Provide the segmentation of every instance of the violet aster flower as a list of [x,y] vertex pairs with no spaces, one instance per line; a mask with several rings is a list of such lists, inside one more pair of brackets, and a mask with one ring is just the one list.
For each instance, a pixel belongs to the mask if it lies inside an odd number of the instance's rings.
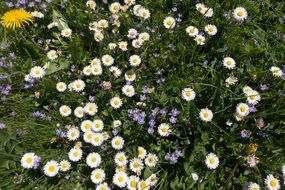
[[148,122],[148,123],[150,127],[154,127],[156,123],[155,120],[154,121],[153,119]]
[[170,122],[174,124],[175,123],[177,122],[177,118],[173,116],[172,115],[169,119]]
[[2,129],[6,128],[6,125],[2,123],[0,123],[0,129]]
[[148,129],[148,133],[151,134],[155,133],[154,132],[154,128],[153,127],[149,127]]
[[241,137],[244,138],[249,138],[251,136],[251,132],[249,130],[245,130],[245,129],[241,131]]
[[254,105],[250,105],[249,108],[249,112],[253,113],[256,112],[257,112],[257,110],[255,106]]
[[260,87],[261,91],[266,91],[270,88],[265,84],[261,84]]
[[37,156],[34,157],[34,162],[33,169],[37,169],[39,166],[41,161],[41,157]]

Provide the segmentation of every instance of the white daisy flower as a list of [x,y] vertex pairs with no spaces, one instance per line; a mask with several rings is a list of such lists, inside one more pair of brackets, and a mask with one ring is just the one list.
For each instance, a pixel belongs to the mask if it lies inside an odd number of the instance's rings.
[[23,168],[30,169],[34,167],[35,161],[36,156],[35,153],[27,153],[23,155],[21,159],[21,165]]
[[89,64],[87,67],[86,65],[83,69],[82,73],[86,76],[90,76],[92,72],[91,71],[91,67]]
[[123,42],[119,42],[118,45],[121,50],[126,51],[128,50],[127,45],[128,47],[128,43],[125,41],[121,41]]
[[71,36],[72,34],[72,30],[68,28],[66,28],[61,31],[61,35],[64,37],[68,37],[67,38]]
[[188,26],[186,29],[186,33],[191,37],[194,37],[198,35],[199,31],[196,27],[192,26]]
[[113,138],[111,142],[113,148],[117,150],[119,150],[123,148],[124,143],[124,139],[122,137],[118,136],[117,136]]
[[103,71],[101,65],[92,65],[91,68],[91,73],[95,76],[103,75],[102,74]]
[[249,106],[245,103],[239,103],[236,107],[236,111],[238,115],[243,117],[248,115],[249,113]]
[[98,22],[94,21],[94,22],[89,23],[89,30],[94,31],[98,31]]
[[98,167],[102,161],[101,156],[97,153],[90,153],[86,158],[86,162],[89,167],[94,168]]
[[248,86],[244,86],[242,90],[243,90],[243,93],[247,96],[251,94],[253,90],[252,88]]
[[70,115],[72,111],[70,107],[66,105],[64,105],[59,108],[60,114],[64,117],[66,117]]
[[85,82],[83,80],[77,79],[79,80],[74,80],[76,81],[72,82],[72,86],[71,84],[73,90],[77,92],[80,92],[84,90],[85,86]]
[[122,72],[118,67],[112,66],[109,68],[109,70],[115,78],[116,78],[120,77]]
[[104,140],[104,135],[103,137],[102,133],[93,133],[93,137],[91,141],[91,144],[96,147],[101,146],[103,144]]
[[144,32],[140,34],[138,38],[144,42],[147,41],[149,41],[150,37],[150,35],[146,32]]
[[197,11],[198,10],[200,13],[204,14],[206,9],[207,9],[205,5],[201,3],[197,3],[195,6]]
[[283,177],[285,177],[285,164],[283,164],[282,167],[282,169],[281,169]]
[[139,158],[135,158],[131,160],[129,166],[130,164],[130,168],[133,172],[138,173],[142,171],[144,167],[144,165],[141,159]]
[[265,180],[266,188],[267,186],[268,190],[279,190],[281,188],[279,180],[276,178],[271,174],[267,175],[267,176]]
[[80,160],[81,160],[82,156],[82,150],[79,148],[72,148],[69,152],[69,153],[68,155],[70,160],[74,162],[76,162]]
[[104,36],[102,32],[96,31],[94,33],[94,37],[95,41],[100,42],[104,39]]
[[110,55],[106,54],[108,55],[104,55],[102,58],[103,65],[107,66],[111,66],[114,62],[114,58]]
[[79,106],[80,107],[75,108],[74,113],[74,115],[78,118],[82,118],[84,115],[84,108]]
[[121,166],[126,166],[128,162],[127,158],[124,152],[118,152],[115,156],[114,160],[116,164],[116,165]]
[[92,131],[89,131],[85,132],[83,136],[83,140],[87,143],[91,143],[92,138],[93,140],[94,133]]
[[125,187],[128,181],[128,177],[126,173],[124,172],[117,172],[113,177],[113,184],[115,184],[117,186],[121,188]]
[[56,85],[56,87],[57,91],[62,92],[63,92],[67,89],[67,85],[63,82],[58,82]]
[[149,10],[144,8],[140,8],[139,11],[139,16],[145,19],[151,18],[150,17],[151,14]]
[[83,120],[80,126],[80,127],[83,132],[87,132],[91,130],[94,126],[94,123],[90,120],[84,120],[84,122]]
[[58,52],[54,50],[50,50],[47,54],[48,59],[53,60],[57,59],[58,57]]
[[130,6],[133,5],[135,5],[136,1],[137,0],[124,0],[124,3]]
[[189,88],[184,88],[182,91],[182,98],[187,101],[191,101],[195,99],[196,95],[195,91],[193,89]]
[[122,124],[123,123],[119,120],[114,120],[112,126],[115,128],[120,127]]
[[165,28],[170,29],[174,28],[176,24],[176,22],[174,18],[172,17],[166,17],[163,22]]
[[205,11],[204,16],[207,17],[212,17],[214,13],[212,8],[206,8]]
[[256,183],[250,183],[249,187],[248,185],[248,190],[261,190],[260,186]]
[[45,75],[45,71],[42,67],[38,66],[36,66],[32,68],[30,72],[30,76],[33,78],[41,78]]
[[102,131],[104,127],[104,124],[102,120],[100,119],[95,119],[94,121],[93,119],[94,126],[93,124],[92,130],[96,132]]
[[135,39],[132,41],[132,45],[133,47],[138,49],[139,48],[143,45],[143,41],[139,39]]
[[147,153],[146,149],[145,149],[142,147],[138,147],[138,157],[142,159],[144,159],[146,157]]
[[59,164],[59,167],[60,171],[66,172],[66,171],[70,170],[71,166],[71,163],[70,162],[66,160],[62,160]]
[[203,121],[208,122],[212,121],[213,117],[213,114],[211,110],[207,108],[203,108],[205,109],[201,109],[199,115],[200,119]]
[[102,183],[98,185],[95,190],[111,190],[107,183]]
[[236,63],[234,59],[230,57],[225,57],[223,60],[223,64],[226,68],[231,69],[235,68],[236,67]]
[[155,175],[157,174],[152,174],[148,177],[147,181],[151,182],[150,183],[150,186],[155,186],[157,184],[158,180],[157,176]]
[[283,74],[282,70],[278,67],[274,66],[273,65],[270,69],[271,73],[272,71],[273,76],[281,77]]
[[169,136],[171,132],[170,125],[166,123],[161,123],[158,128],[158,132],[161,136],[165,137]]
[[120,11],[121,7],[120,3],[119,2],[115,2],[111,4],[109,8],[109,10],[113,13],[118,13]]
[[53,177],[57,175],[59,170],[59,165],[56,161],[52,160],[50,161],[48,161],[45,165],[43,169],[44,170],[44,174],[49,177]]
[[243,21],[247,18],[248,14],[245,8],[241,7],[236,7],[238,8],[234,9],[233,14],[234,18],[239,21]]
[[86,2],[86,6],[91,9],[95,10],[96,6],[96,4],[93,0],[89,0]]
[[78,139],[80,135],[80,132],[77,128],[73,127],[71,128],[67,131],[67,137],[69,141],[74,141]]
[[139,180],[138,186],[138,190],[149,190],[150,188],[150,182],[147,180],[141,180],[140,182]]
[[114,43],[109,43],[108,46],[109,49],[112,50],[116,48],[118,46]]
[[140,65],[141,64],[141,60],[140,56],[136,55],[132,55],[129,59],[129,61],[130,65],[136,67]]
[[149,167],[155,167],[158,161],[158,158],[155,154],[149,153],[145,159],[145,165]]
[[205,37],[202,35],[198,35],[200,34],[196,35],[197,36],[193,39],[196,41],[197,45],[204,45],[205,43]]
[[86,105],[84,107],[84,112],[90,115],[90,116],[94,116],[98,111],[98,106],[94,103],[88,102],[90,103],[86,103]]
[[126,81],[132,82],[136,79],[136,75],[135,72],[131,71],[127,71],[124,76]]
[[111,106],[115,109],[117,109],[121,107],[122,106],[122,102],[121,98],[117,97],[113,97],[110,101]]
[[208,168],[211,169],[216,169],[218,167],[219,163],[219,159],[216,154],[212,153],[209,153],[206,157],[206,158],[205,162]]
[[208,35],[214,36],[215,34],[216,36],[217,31],[218,31],[216,26],[214,25],[209,24],[205,26],[204,31],[208,33]]
[[139,181],[140,181],[139,177],[132,175],[133,176],[129,176],[127,183],[127,186],[128,190],[137,190],[137,186]]
[[258,104],[258,103],[261,99],[261,97],[257,91],[253,90],[248,94],[247,98],[247,102],[250,104],[254,105]]
[[138,34],[137,30],[133,28],[132,28],[128,30],[128,35],[127,36],[132,39],[136,38],[136,37]]
[[100,169],[96,169],[92,171],[91,176],[91,181],[96,184],[99,184],[103,182],[106,176],[104,170]]
[[98,21],[98,26],[101,28],[108,28],[109,24],[109,22],[107,20],[103,19]]
[[101,65],[101,63],[100,59],[96,58],[92,59],[90,62],[91,66],[100,65]]
[[232,76],[228,77],[225,81],[227,84],[228,85],[234,85],[237,81],[238,83],[238,79],[236,77]]
[[135,95],[135,90],[133,86],[131,85],[124,85],[122,88],[123,95],[124,93],[126,96],[131,97]]

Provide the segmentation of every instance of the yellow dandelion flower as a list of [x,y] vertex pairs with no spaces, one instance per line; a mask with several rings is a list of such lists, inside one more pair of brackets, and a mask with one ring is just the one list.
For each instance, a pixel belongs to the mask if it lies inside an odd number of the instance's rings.
[[32,23],[33,22],[33,18],[31,14],[28,12],[24,10],[18,9],[14,9],[7,12],[1,17],[1,21],[0,21],[2,25],[6,28],[14,29],[21,28],[26,24]]

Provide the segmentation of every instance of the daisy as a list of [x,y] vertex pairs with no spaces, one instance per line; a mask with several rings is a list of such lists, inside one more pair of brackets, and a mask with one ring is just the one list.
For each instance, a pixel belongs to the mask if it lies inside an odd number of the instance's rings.
[[113,148],[117,150],[119,150],[123,148],[124,143],[124,139],[122,137],[118,136],[117,136],[113,138],[111,142]]
[[238,115],[243,117],[248,115],[249,113],[249,106],[245,103],[239,103],[236,107],[236,111]]
[[82,150],[79,148],[72,148],[69,152],[69,154],[68,155],[70,160],[74,162],[75,162],[79,161],[82,157]]
[[144,42],[147,41],[149,41],[150,37],[150,35],[146,32],[144,32],[140,34],[138,38]]
[[129,176],[127,183],[127,186],[128,190],[137,190],[137,186],[139,181],[140,181],[139,177],[132,175],[133,176]]
[[118,46],[114,43],[109,43],[108,46],[109,49],[112,50],[116,48]]
[[107,66],[111,66],[114,62],[114,58],[110,55],[106,54],[108,55],[104,55],[102,58],[103,65]]
[[202,121],[209,122],[213,119],[213,114],[211,110],[207,108],[203,108],[205,109],[201,109],[199,115],[199,116]]
[[91,66],[100,65],[101,65],[101,63],[100,59],[96,58],[92,59],[90,62]]
[[56,87],[57,91],[62,92],[63,92],[67,89],[67,85],[63,82],[58,82],[56,85]]
[[93,0],[89,0],[86,2],[86,6],[91,9],[94,10],[95,10],[96,6],[96,4]]
[[43,18],[44,16],[44,14],[38,11],[34,11],[30,13],[32,14],[31,15],[34,17],[39,18]]
[[227,84],[228,85],[234,85],[237,81],[238,83],[238,79],[236,77],[232,76],[228,77],[225,81]]
[[261,97],[257,91],[253,90],[248,94],[247,101],[248,103],[254,105],[256,105],[261,99]]
[[58,58],[58,54],[57,51],[53,50],[50,50],[47,54],[48,59],[53,60],[57,59]]
[[44,174],[49,177],[53,177],[58,174],[59,169],[59,165],[56,161],[52,160],[50,161],[48,161],[44,167],[43,170],[44,170]]
[[248,86],[244,86],[242,90],[245,95],[247,96],[251,94],[253,90],[252,88]]
[[36,66],[32,68],[30,72],[30,76],[33,78],[41,78],[45,75],[45,71],[42,67]]
[[128,34],[127,37],[132,39],[136,38],[136,37],[138,34],[137,30],[133,28],[132,28],[128,30]]
[[123,42],[119,42],[118,45],[121,50],[125,51],[129,50],[127,49],[128,43],[125,41],[121,41]]
[[86,162],[89,167],[94,168],[98,167],[102,161],[101,156],[97,153],[90,153],[86,158]]
[[73,127],[71,128],[67,131],[67,137],[69,141],[74,141],[78,139],[80,135],[80,132],[77,128]]
[[120,77],[122,72],[118,67],[112,66],[111,66],[109,70],[115,78],[116,78]]
[[147,153],[147,151],[142,147],[138,147],[138,157],[142,159],[144,159],[146,157]]
[[225,57],[223,60],[223,64],[226,68],[231,69],[235,68],[236,64],[235,60],[233,58],[229,57]]
[[109,24],[107,20],[103,19],[99,21],[98,22],[98,26],[101,28],[108,28]]
[[61,31],[61,35],[64,37],[70,37],[72,34],[72,30],[68,28],[66,28]]
[[195,99],[196,95],[195,91],[193,89],[189,88],[184,88],[182,91],[182,98],[188,102],[189,101],[191,101]]
[[248,14],[245,8],[241,7],[236,7],[238,8],[234,9],[233,14],[234,18],[239,21],[243,21],[247,18]]
[[281,188],[280,184],[278,179],[276,178],[271,174],[267,175],[267,176],[265,180],[266,188],[267,186],[268,190],[277,190]]
[[136,67],[140,65],[141,64],[141,60],[140,56],[136,55],[132,55],[129,59],[129,61],[130,65]]
[[35,153],[27,153],[23,155],[21,159],[21,164],[23,168],[30,169],[34,167],[35,161],[35,157],[36,157]]
[[91,128],[95,127],[94,126],[94,123],[90,120],[85,120],[81,123],[80,127],[83,132],[87,132],[91,130]]
[[102,32],[96,31],[95,30],[94,37],[95,41],[100,42],[104,39],[104,36]]
[[139,16],[145,19],[151,18],[150,17],[150,11],[148,9],[142,8],[140,9],[139,10]]
[[149,190],[150,188],[150,182],[146,180],[141,180],[140,182],[139,180],[138,186],[138,190]]
[[197,11],[198,10],[200,13],[204,14],[206,9],[207,9],[205,5],[201,3],[197,3],[195,6]]
[[84,90],[85,86],[85,82],[84,81],[79,79],[80,80],[75,80],[72,84],[72,89],[77,92],[80,92]]
[[129,166],[130,164],[130,168],[133,172],[138,173],[142,171],[144,166],[142,160],[138,158],[135,158],[131,160]]
[[78,118],[82,118],[84,115],[84,108],[79,106],[80,107],[77,107],[74,111],[74,115]]
[[104,124],[102,120],[100,119],[96,119],[94,120],[93,121],[94,125],[92,126],[92,130],[96,132],[102,131],[104,127]]
[[111,4],[109,8],[112,13],[115,14],[113,13],[118,13],[121,8],[121,6],[119,2],[115,2]]
[[145,159],[145,165],[149,167],[155,167],[158,161],[158,158],[155,154],[149,153]]
[[117,186],[121,188],[125,187],[128,181],[128,177],[126,173],[124,172],[117,172],[113,177],[113,184],[115,184]]
[[165,123],[161,123],[163,124],[160,124],[158,128],[158,132],[161,136],[166,137],[170,135],[171,131],[169,124]]
[[98,76],[102,74],[103,71],[101,65],[92,65],[91,68],[91,72],[94,76]]
[[136,39],[132,41],[132,45],[133,47],[138,49],[139,48],[143,45],[143,41],[139,39]]
[[274,66],[273,65],[270,69],[271,73],[272,71],[273,76],[281,77],[283,74],[282,70],[278,67]]
[[256,183],[250,183],[249,187],[248,185],[248,190],[260,190],[261,189],[259,185]]
[[163,22],[165,28],[170,29],[174,28],[176,24],[175,19],[172,17],[166,17]]
[[133,82],[136,78],[136,74],[132,71],[127,71],[124,76],[126,81]]
[[94,133],[92,131],[89,131],[85,132],[83,136],[83,140],[87,143],[91,143],[92,138],[93,140]]
[[118,152],[115,156],[114,160],[116,164],[116,165],[121,166],[126,166],[128,162],[127,158],[124,152]]
[[218,167],[219,163],[219,158],[213,153],[209,153],[206,157],[206,158],[205,162],[208,168],[211,169],[216,169]]
[[66,171],[70,170],[71,166],[71,163],[70,162],[66,160],[62,160],[59,164],[59,167],[60,171],[66,172]]
[[96,184],[99,184],[103,182],[105,178],[106,175],[105,174],[104,170],[100,169],[96,169],[92,171],[91,176],[91,181]]
[[214,13],[212,8],[206,8],[205,11],[204,16],[207,17],[212,17]]
[[188,26],[186,29],[186,33],[191,37],[194,37],[198,35],[199,31],[196,27],[192,26]]
[[137,0],[124,0],[124,3],[130,6],[133,5],[135,5],[136,1]]
[[107,183],[102,183],[98,185],[95,190],[111,190]]
[[217,27],[214,25],[209,24],[207,25],[206,25],[204,29],[206,33],[207,32],[210,36],[211,34],[211,36],[216,35],[217,31]]
[[115,128],[120,127],[122,124],[123,123],[119,120],[114,120],[112,126]]
[[64,117],[66,117],[70,115],[72,110],[71,109],[69,106],[64,105],[59,108],[60,114]]
[[104,141],[104,137],[103,136],[101,133],[95,133],[94,132],[93,137],[91,141],[91,144],[96,147],[101,146],[102,145]]
[[86,103],[86,105],[84,107],[84,112],[90,115],[90,116],[94,116],[98,111],[98,106],[94,103],[88,102],[90,103]]
[[117,97],[113,97],[110,101],[111,106],[115,109],[117,109],[121,107],[122,106],[122,102],[121,98]]
[[151,186],[155,186],[157,184],[158,180],[157,176],[155,175],[157,174],[152,174],[147,180],[149,181]]
[[86,76],[90,76],[92,72],[91,71],[91,67],[89,64],[87,67],[86,65],[83,69],[82,73]]
[[135,95],[135,90],[133,86],[131,85],[124,85],[122,88],[123,95],[124,93],[126,96],[131,97]]
[[196,41],[197,45],[204,45],[205,43],[205,37],[202,35],[195,35],[197,36],[193,39]]

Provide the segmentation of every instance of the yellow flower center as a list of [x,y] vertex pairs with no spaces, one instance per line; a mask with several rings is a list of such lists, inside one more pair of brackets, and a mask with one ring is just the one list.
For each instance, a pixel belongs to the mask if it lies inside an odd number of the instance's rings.
[[124,180],[124,179],[121,175],[119,178],[118,176],[118,181],[121,182],[125,181]]
[[139,167],[139,163],[137,162],[136,161],[133,165],[134,168],[138,168]]
[[241,11],[240,11],[236,14],[240,17],[243,16],[243,12]]
[[114,103],[115,105],[119,105],[119,101],[117,100],[115,100]]
[[50,172],[54,172],[56,168],[54,167],[56,166],[51,165],[50,167],[49,165],[48,171]]
[[125,160],[124,156],[121,156],[119,159],[120,162],[123,162]]
[[203,112],[203,117],[208,118],[209,117],[209,113],[205,112],[204,114]]
[[95,126],[95,128],[100,128],[100,124],[98,123],[96,123]]
[[173,22],[170,20],[169,19],[166,23],[168,24],[166,25],[172,25]]
[[137,182],[133,180],[133,181],[130,182],[130,186],[132,187],[136,187],[137,186]]
[[102,174],[99,173],[95,174],[95,178],[98,179],[102,178],[101,177],[101,175]]
[[240,111],[243,112],[247,111],[246,110],[246,108],[247,107],[244,106],[240,107]]
[[87,139],[91,140],[89,139],[91,139],[93,135],[91,133],[87,135]]
[[215,163],[215,159],[214,158],[210,158],[209,162],[211,163],[209,164],[214,164]]
[[30,163],[34,160],[30,157],[26,159],[27,164],[28,163]]
[[74,152],[73,155],[75,157],[77,157],[79,155],[78,152]]
[[121,145],[120,140],[116,140],[115,143],[115,145],[120,145],[120,143]]
[[95,137],[94,140],[95,142],[99,142],[100,140],[100,138],[99,137]]
[[85,124],[84,128],[86,129],[90,129],[90,124]]
[[5,13],[2,17],[0,22],[5,28],[14,29],[20,28],[24,26],[24,24],[28,24],[33,22],[33,18],[31,14],[28,12],[24,10],[18,9],[14,9]]
[[91,160],[91,162],[96,162],[97,161],[96,157],[92,157]]
[[277,186],[277,184],[276,180],[271,180],[270,183],[271,186],[273,187]]
[[145,189],[147,187],[147,183],[144,181],[140,183],[140,187],[143,189]]
[[166,133],[167,132],[167,128],[162,128],[162,130],[161,128],[162,132]]
[[191,92],[187,91],[189,92],[186,92],[186,96],[189,97],[191,96]]

